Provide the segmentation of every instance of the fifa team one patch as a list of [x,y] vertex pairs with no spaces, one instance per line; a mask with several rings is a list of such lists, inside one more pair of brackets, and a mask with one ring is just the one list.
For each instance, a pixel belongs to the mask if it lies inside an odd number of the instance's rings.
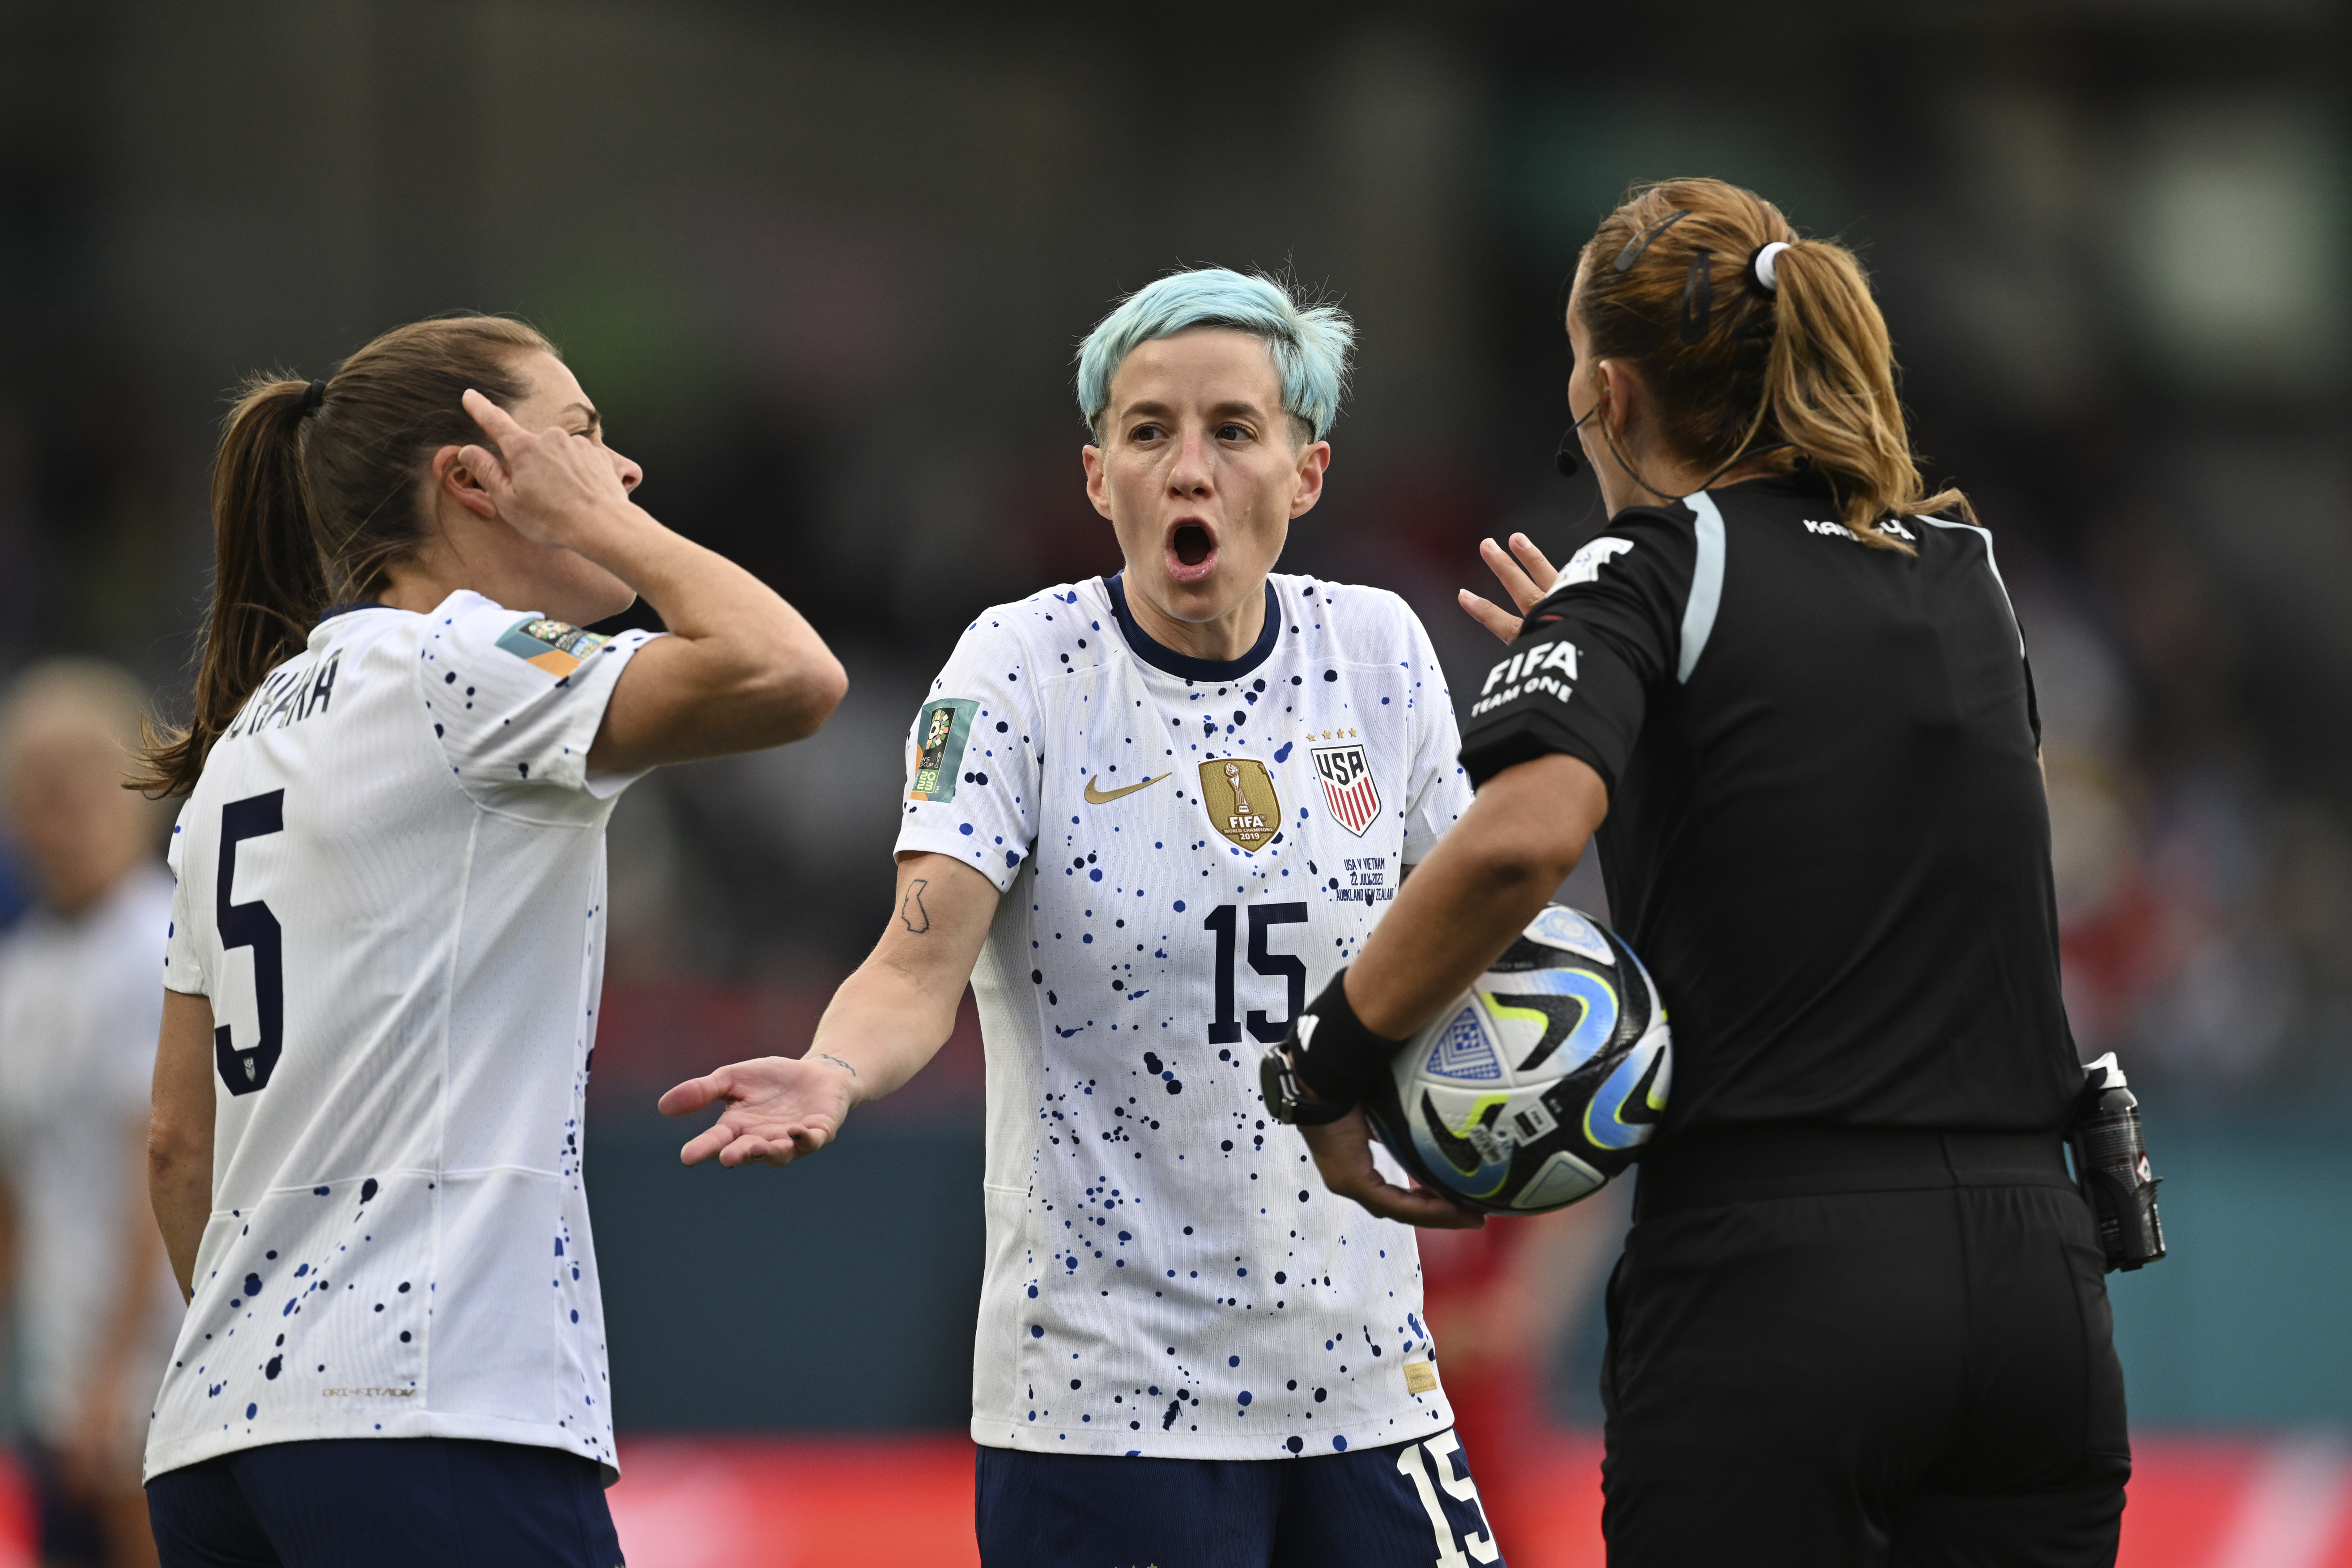
[[919,716],[915,737],[917,751],[916,764],[908,798],[915,801],[944,802],[952,800],[961,776],[960,770],[977,702],[962,699],[935,699],[926,704]]
[[533,617],[520,620],[499,637],[496,646],[559,678],[567,676],[610,639],[554,619]]

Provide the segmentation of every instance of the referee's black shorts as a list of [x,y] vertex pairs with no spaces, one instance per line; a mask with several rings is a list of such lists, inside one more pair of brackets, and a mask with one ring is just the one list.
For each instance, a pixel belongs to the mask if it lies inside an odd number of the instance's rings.
[[1934,1564],[2065,1568],[2114,1563],[2129,1466],[2124,1398],[2098,1247],[2085,1205],[2068,1181],[2055,1137],[1759,1128],[1660,1142],[1641,1167],[1634,1227],[1609,1286],[1604,1527],[1610,1568],[1870,1568]]

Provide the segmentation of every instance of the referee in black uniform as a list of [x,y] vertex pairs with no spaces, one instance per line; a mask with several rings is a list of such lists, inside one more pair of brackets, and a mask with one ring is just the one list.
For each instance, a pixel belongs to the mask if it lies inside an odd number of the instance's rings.
[[[1958,491],[1923,495],[1895,395],[1887,332],[1858,265],[1841,246],[1799,238],[1769,203],[1721,182],[1686,179],[1637,191],[1586,246],[1569,304],[1571,416],[1612,516],[1557,575],[1528,543],[1486,551],[1527,618],[1465,595],[1465,605],[1511,646],[1467,703],[1464,755],[1478,800],[1406,885],[1353,965],[1324,994],[1296,1063],[1308,1093],[1344,1101],[1480,973],[1560,882],[1597,828],[1613,918],[1656,978],[1675,1030],[1670,1104],[1639,1172],[1634,1226],[1610,1287],[1604,1524],[1612,1568],[2112,1563],[2130,1463],[2099,1240],[2063,1163],[2061,1139],[2084,1082],[2063,1008],[2038,718],[2022,637],[1985,531]],[[1360,1115],[1307,1130],[1328,1184],[1379,1213],[1430,1224],[1447,1205],[1377,1176]]]

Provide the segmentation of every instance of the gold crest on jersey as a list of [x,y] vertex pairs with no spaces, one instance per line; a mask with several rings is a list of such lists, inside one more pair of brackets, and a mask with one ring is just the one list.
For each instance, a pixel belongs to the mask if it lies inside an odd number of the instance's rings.
[[1281,827],[1282,808],[1270,773],[1262,762],[1245,758],[1230,758],[1199,763],[1202,800],[1213,828],[1250,854],[1269,841]]

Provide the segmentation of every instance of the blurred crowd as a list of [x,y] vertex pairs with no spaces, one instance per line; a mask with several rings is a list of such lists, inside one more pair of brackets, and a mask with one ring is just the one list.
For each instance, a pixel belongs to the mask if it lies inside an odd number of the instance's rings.
[[[708,1061],[792,1047],[885,919],[906,725],[960,630],[985,605],[1115,566],[1110,534],[1082,497],[1068,353],[1108,299],[1180,261],[1290,268],[1355,314],[1365,347],[1324,503],[1295,533],[1282,568],[1396,588],[1423,614],[1459,690],[1492,645],[1453,607],[1483,534],[1525,529],[1558,561],[1601,525],[1590,484],[1552,476],[1566,357],[1554,312],[1576,247],[1629,178],[1708,172],[1756,184],[1806,227],[1861,244],[1888,306],[1930,470],[1977,497],[2028,637],[2042,714],[2067,1003],[2084,1057],[2112,1049],[2171,1114],[2352,1100],[2352,628],[2337,604],[2352,563],[2347,408],[2342,17],[2304,0],[2172,5],[1630,8],[1603,18],[1508,0],[1333,21],[1310,74],[1227,58],[1196,110],[1245,151],[1170,179],[1132,157],[1156,114],[1102,59],[1165,41],[1114,16],[1073,32],[1041,9],[921,7],[923,26],[825,18],[810,7],[476,5],[201,12],[141,0],[64,8],[0,4],[0,1299],[14,1357],[0,1406],[96,1562],[133,1491],[137,1366],[171,1301],[133,1173],[157,994],[145,937],[112,955],[103,932],[153,912],[169,818],[112,786],[142,682],[179,712],[208,548],[204,483],[225,386],[277,363],[312,375],[390,321],[475,304],[531,315],[562,341],[659,516],[743,561],[805,610],[850,668],[851,696],[814,744],[663,772],[625,797],[611,832],[613,938],[592,1108],[610,1123]],[[1528,1357],[1570,1365],[1619,1213],[1591,1205],[1504,1250],[1432,1258],[1476,1288],[1433,1307],[1457,1389],[1492,1346],[1493,1404],[1524,1403]],[[889,1115],[977,1127],[980,1067],[969,1027]],[[1901,86],[1876,97],[1790,89],[1808,71]]]
[[2352,1082],[2352,843],[2331,804],[2282,779],[2244,713],[2242,638],[2198,565],[2176,550],[2136,548],[2084,580],[2032,580],[2019,589],[2042,704],[2066,998],[2076,1040],[2085,1058],[2113,1049],[2135,1076],[2203,1096],[2342,1091]]

